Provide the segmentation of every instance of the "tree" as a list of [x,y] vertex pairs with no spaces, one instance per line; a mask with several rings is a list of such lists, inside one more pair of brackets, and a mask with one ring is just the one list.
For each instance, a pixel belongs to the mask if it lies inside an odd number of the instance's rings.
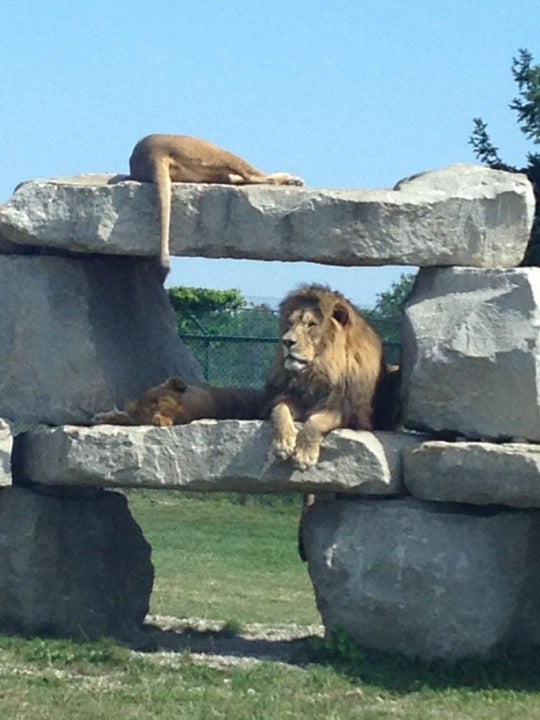
[[232,336],[278,337],[278,313],[265,304],[253,304],[246,300],[238,290],[234,289],[221,291],[202,288],[186,287],[169,288],[168,294],[177,318],[178,331],[182,334],[224,335]]
[[218,334],[225,319],[246,306],[247,302],[239,291],[235,289],[225,290],[216,290],[201,288],[180,286],[168,289],[169,299],[177,318],[177,325],[180,333]]
[[[536,198],[536,215],[531,238],[524,261],[524,265],[540,265],[540,152],[527,152],[527,165],[521,169],[504,162],[499,155],[498,148],[492,144],[487,129],[487,124],[480,118],[475,118],[473,131],[469,141],[477,158],[491,168],[526,174],[533,185]],[[517,113],[517,118],[521,131],[536,145],[540,144],[540,65],[533,65],[533,58],[530,52],[521,48],[517,58],[513,58],[511,71],[518,88],[518,95],[508,106]]]
[[401,325],[404,308],[416,278],[416,273],[402,273],[397,281],[393,282],[389,290],[377,294],[375,306],[372,310],[363,313],[379,334],[385,346],[385,353],[387,362],[394,363],[399,363],[399,352],[401,341]]

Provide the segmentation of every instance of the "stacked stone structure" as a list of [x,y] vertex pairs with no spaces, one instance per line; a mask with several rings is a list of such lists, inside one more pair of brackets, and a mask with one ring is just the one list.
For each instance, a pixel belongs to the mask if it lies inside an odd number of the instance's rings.
[[[338,625],[363,644],[416,656],[453,658],[488,653],[500,646],[522,648],[540,643],[540,494],[539,309],[540,269],[520,268],[534,216],[534,194],[525,176],[469,166],[456,166],[400,181],[394,190],[330,191],[290,188],[181,185],[174,187],[171,254],[304,261],[346,265],[407,264],[421,268],[406,311],[402,360],[405,433],[373,433],[338,430],[326,437],[319,465],[301,474],[288,463],[266,461],[272,432],[266,422],[202,421],[175,428],[85,427],[94,413],[118,406],[176,371],[195,381],[200,372],[177,339],[171,312],[151,258],[158,250],[157,219],[152,187],[117,176],[92,176],[22,184],[0,214],[0,418],[48,425],[15,437],[12,464],[14,486],[0,490],[0,517],[27,516],[25,528],[13,521],[1,535],[0,628],[85,635],[122,634],[141,623],[150,593],[151,564],[136,527],[127,522],[116,558],[145,580],[135,584],[127,570],[120,581],[130,599],[121,628],[112,610],[117,601],[112,588],[93,599],[75,561],[57,539],[66,528],[59,520],[47,536],[49,562],[63,564],[62,587],[71,587],[73,602],[56,615],[46,605],[36,612],[30,556],[42,540],[36,528],[65,502],[82,514],[98,488],[145,487],[252,492],[335,492],[338,497],[319,501],[304,519],[304,540],[317,603],[328,632]],[[5,457],[11,443],[9,426],[0,426],[0,484],[6,476]],[[39,555],[42,579],[52,597],[59,578]],[[100,561],[104,548],[83,562],[103,569],[104,588],[110,588],[110,566]],[[69,523],[69,538],[73,546],[85,541],[81,523]],[[95,626],[88,611],[94,601],[101,611]]]

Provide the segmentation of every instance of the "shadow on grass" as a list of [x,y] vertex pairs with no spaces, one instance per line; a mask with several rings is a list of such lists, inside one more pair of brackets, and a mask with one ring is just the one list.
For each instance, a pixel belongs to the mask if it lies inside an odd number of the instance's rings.
[[154,652],[158,651],[181,652],[187,651],[220,657],[224,659],[228,657],[282,662],[293,664],[302,664],[310,642],[315,640],[316,636],[305,634],[306,628],[298,628],[293,638],[288,631],[285,638],[280,630],[261,633],[242,632],[239,628],[232,629],[227,626],[201,629],[187,624],[171,628],[164,628],[152,623],[147,623],[137,641],[130,645],[141,652]]
[[327,642],[317,638],[306,643],[309,661],[324,665],[330,665],[339,672],[362,683],[381,687],[394,692],[405,694],[425,689],[439,690],[450,689],[485,690],[489,689],[516,692],[540,691],[540,648],[522,652],[500,651],[487,658],[471,657],[453,661],[439,659],[421,660],[351,645],[345,653],[329,647]]
[[425,689],[439,690],[450,689],[486,690],[493,689],[517,692],[532,692],[540,690],[540,649],[523,652],[500,651],[489,658],[466,658],[453,662],[441,660],[424,661],[400,655],[362,648],[349,641],[345,647],[337,647],[335,641],[329,642],[316,635],[306,634],[306,629],[298,628],[297,636],[284,639],[278,636],[250,637],[248,633],[232,632],[228,629],[201,629],[187,625],[181,628],[165,629],[148,623],[144,628],[143,641],[137,649],[147,652],[161,651],[202,653],[223,658],[236,658],[280,662],[306,667],[310,665],[327,666],[352,679],[398,693],[405,694]]

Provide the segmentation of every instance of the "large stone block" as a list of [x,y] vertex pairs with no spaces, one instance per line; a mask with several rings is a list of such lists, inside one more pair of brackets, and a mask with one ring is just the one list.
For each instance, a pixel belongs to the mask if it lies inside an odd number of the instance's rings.
[[9,485],[11,484],[11,453],[13,440],[10,428],[7,422],[0,418],[0,486]]
[[98,426],[93,428],[63,427],[37,432],[30,432],[16,438],[14,453],[14,477],[50,485],[82,485],[112,487],[156,487],[198,491],[230,491],[264,493],[292,491],[309,492],[333,491],[394,496],[402,492],[401,455],[403,449],[420,441],[415,437],[400,433],[341,430],[332,432],[324,439],[320,463],[306,472],[296,471],[292,462],[268,458],[272,437],[272,428],[269,422],[229,420],[222,421],[204,420],[173,428]]
[[[534,193],[526,176],[475,166],[457,165],[401,181],[394,190],[319,190],[289,187],[255,186],[237,187],[195,184],[174,184],[172,197],[171,254],[217,258],[221,257],[314,262],[341,265],[363,265],[406,264],[414,266],[457,265],[496,267],[519,265],[528,243],[534,212]],[[148,256],[158,254],[158,224],[154,189],[150,184],[128,181],[125,176],[87,176],[63,179],[30,181],[19,186],[11,200],[0,209],[0,231],[12,242],[82,252]]]
[[454,432],[473,439],[524,439],[540,442],[540,268],[525,268],[502,270],[482,270],[469,268],[421,269],[406,309],[403,326],[402,385],[405,424],[411,428]]
[[524,508],[540,508],[540,446],[531,444],[427,441],[405,450],[403,458],[404,481],[408,489],[415,498],[440,502],[453,502],[486,505],[499,504]]
[[317,501],[303,519],[303,539],[318,606],[327,632],[339,627],[364,646],[428,659],[437,657],[453,660],[472,655],[487,655],[499,647],[521,649],[540,644],[540,513],[523,511],[462,512],[438,504],[404,500],[354,500]]
[[44,634],[87,639],[107,636],[126,637],[141,626],[148,610],[153,581],[153,569],[150,558],[150,548],[128,510],[125,498],[118,493],[87,491],[72,492],[66,497],[56,497],[18,487],[0,489],[0,630],[7,633]]
[[69,422],[87,424],[95,413],[118,407],[169,376],[180,373],[189,381],[200,379],[199,369],[177,336],[174,315],[152,262],[139,259],[86,257],[72,258],[9,255],[0,257],[0,402],[0,415],[18,421],[57,424]]

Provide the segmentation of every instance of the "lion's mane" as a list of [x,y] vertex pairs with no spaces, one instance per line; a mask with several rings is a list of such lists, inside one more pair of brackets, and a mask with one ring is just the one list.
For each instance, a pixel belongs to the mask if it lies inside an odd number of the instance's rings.
[[[300,372],[288,370],[285,363],[286,350],[283,341],[278,348],[268,378],[267,387],[274,400],[274,405],[281,399],[288,396],[293,399],[298,411],[296,420],[305,421],[310,413],[317,408],[328,407],[339,410],[342,416],[340,427],[369,430],[374,429],[386,429],[392,421],[386,418],[387,413],[378,404],[378,387],[385,382],[386,371],[382,343],[376,332],[355,307],[341,294],[321,285],[304,285],[287,296],[280,305],[280,334],[283,339],[291,329],[296,315],[297,325],[302,323],[301,315],[304,308],[312,309],[311,322],[318,322],[320,336],[314,341],[313,358]],[[304,333],[304,341],[309,343],[309,333]]]

